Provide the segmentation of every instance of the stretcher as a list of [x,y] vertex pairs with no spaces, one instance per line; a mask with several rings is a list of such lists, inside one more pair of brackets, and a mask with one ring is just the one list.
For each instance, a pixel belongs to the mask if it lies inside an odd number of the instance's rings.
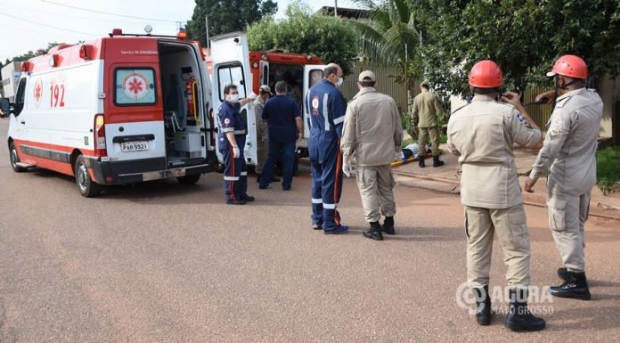
[[[391,166],[392,168],[400,166],[411,162],[418,161],[418,159],[416,155],[414,155],[405,160],[399,160],[401,159],[394,160],[391,164]],[[432,159],[432,152],[429,151],[425,156],[426,158],[431,157]],[[443,151],[441,148],[439,151],[440,155],[444,152]]]

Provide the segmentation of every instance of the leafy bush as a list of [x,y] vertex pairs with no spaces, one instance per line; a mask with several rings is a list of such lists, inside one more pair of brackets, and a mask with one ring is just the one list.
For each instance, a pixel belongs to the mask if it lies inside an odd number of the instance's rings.
[[620,146],[615,146],[604,149],[597,152],[597,179],[598,185],[605,195],[607,195],[617,190],[617,183],[620,182]]

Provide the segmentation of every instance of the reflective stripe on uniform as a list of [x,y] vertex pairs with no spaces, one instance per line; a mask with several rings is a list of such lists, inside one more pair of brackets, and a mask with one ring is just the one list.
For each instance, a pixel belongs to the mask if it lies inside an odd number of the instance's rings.
[[323,106],[324,126],[324,131],[329,131],[331,130],[331,126],[329,122],[328,100],[329,94],[325,93],[323,97]]
[[320,198],[318,199],[312,198],[312,203],[315,204],[322,204],[322,199]]
[[323,206],[324,209],[336,209],[337,205],[338,204],[328,204],[324,203]]
[[241,176],[247,176],[247,171],[243,171],[245,172],[241,172],[240,175]]
[[228,132],[233,132],[234,130],[234,128],[230,127],[232,128],[222,128],[221,131],[225,133]]
[[246,134],[246,131],[244,130],[235,130],[234,133],[236,135],[242,135]]
[[345,116],[344,115],[340,117],[333,120],[335,126],[336,125],[337,125],[341,123],[345,120]]
[[224,176],[224,180],[227,181],[239,181],[240,178],[237,176]]

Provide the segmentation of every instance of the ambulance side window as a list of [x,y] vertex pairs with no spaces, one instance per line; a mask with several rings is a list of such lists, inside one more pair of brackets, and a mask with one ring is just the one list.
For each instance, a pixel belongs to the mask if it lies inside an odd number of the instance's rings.
[[319,69],[313,69],[309,71],[308,80],[308,86],[309,88],[313,86],[315,84],[319,82],[323,79],[323,70]]
[[152,105],[156,103],[155,73],[152,68],[115,68],[114,93],[114,103],[118,106]]
[[225,86],[229,84],[233,84],[238,87],[239,97],[241,99],[246,98],[246,93],[244,76],[243,67],[239,64],[235,64],[233,65],[224,65],[218,67],[218,85],[220,100],[223,101],[225,100],[224,91]]
[[25,77],[20,80],[15,100],[14,109],[14,114],[16,117],[19,116],[22,111],[24,107],[25,97],[27,82],[27,78]]

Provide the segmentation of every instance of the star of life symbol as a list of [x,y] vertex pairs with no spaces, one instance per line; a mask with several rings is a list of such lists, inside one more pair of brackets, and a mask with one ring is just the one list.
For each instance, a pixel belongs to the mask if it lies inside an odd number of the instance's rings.
[[123,81],[122,86],[125,95],[131,99],[138,100],[142,98],[148,94],[149,88],[147,79],[143,76],[137,73],[133,73],[128,75],[127,75]]
[[42,99],[43,93],[43,87],[42,80],[40,79],[38,79],[35,84],[34,91],[35,106],[38,108],[40,105]]
[[318,115],[319,102],[319,98],[318,96],[314,96],[312,100],[312,114],[314,115]]

